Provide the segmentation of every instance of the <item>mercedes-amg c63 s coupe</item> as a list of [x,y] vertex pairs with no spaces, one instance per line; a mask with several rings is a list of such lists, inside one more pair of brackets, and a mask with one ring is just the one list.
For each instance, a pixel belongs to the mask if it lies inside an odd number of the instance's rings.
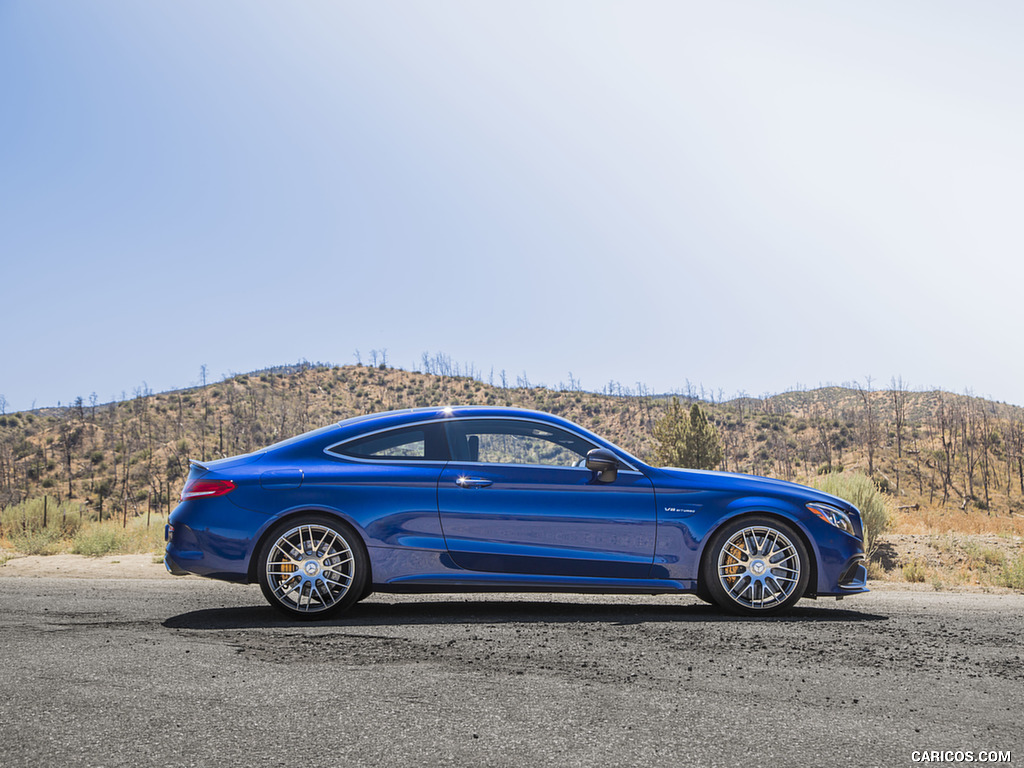
[[753,476],[651,466],[572,422],[545,413],[497,407],[456,407],[396,411],[352,418],[245,455],[193,464],[167,528],[165,562],[169,572],[259,584],[268,602],[291,616],[315,619],[339,614],[373,592],[500,592],[692,593],[729,611],[760,616],[787,609],[802,597],[842,596],[867,591],[862,521],[857,509],[845,501],[797,484]]

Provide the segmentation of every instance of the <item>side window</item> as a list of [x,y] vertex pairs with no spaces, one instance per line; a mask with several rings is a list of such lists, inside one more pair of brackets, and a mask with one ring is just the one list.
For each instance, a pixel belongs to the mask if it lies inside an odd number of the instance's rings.
[[447,424],[453,460],[489,463],[572,467],[582,465],[588,451],[596,446],[566,431],[539,423],[526,421],[493,419],[489,420],[456,420]]
[[341,456],[369,460],[406,460],[443,461],[447,460],[447,452],[443,432],[438,425],[419,425],[413,427],[401,428],[350,440],[331,446],[327,451]]

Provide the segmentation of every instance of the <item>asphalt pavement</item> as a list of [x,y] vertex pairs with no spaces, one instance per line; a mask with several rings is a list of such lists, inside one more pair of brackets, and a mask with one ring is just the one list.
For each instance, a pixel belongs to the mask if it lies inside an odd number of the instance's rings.
[[725,615],[688,596],[491,595],[372,596],[344,617],[323,623],[291,622],[266,606],[258,588],[201,580],[117,580],[16,577],[0,580],[0,766],[533,766],[912,766],[918,751],[1008,752],[1014,763],[1024,764],[1024,595],[886,591],[835,601],[804,601],[787,617],[751,620]]

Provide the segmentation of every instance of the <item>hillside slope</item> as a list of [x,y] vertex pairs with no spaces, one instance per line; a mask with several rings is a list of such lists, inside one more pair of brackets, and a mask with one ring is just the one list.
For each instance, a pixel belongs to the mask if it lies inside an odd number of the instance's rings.
[[[73,406],[0,416],[0,502],[2,506],[42,495],[79,502],[94,514],[131,516],[149,509],[166,512],[175,503],[190,458],[207,459],[247,452],[286,437],[362,413],[398,408],[454,404],[489,404],[533,408],[561,415],[607,437],[645,459],[653,450],[652,426],[668,405],[665,397],[489,386],[475,379],[360,366],[295,366],[236,376],[204,387],[159,394],[143,394],[115,404]],[[827,470],[868,471],[909,516],[931,516],[933,528],[944,518],[989,532],[1024,532],[1024,409],[944,392],[864,391],[834,387],[703,405],[721,434],[725,455],[721,469],[806,481]]]

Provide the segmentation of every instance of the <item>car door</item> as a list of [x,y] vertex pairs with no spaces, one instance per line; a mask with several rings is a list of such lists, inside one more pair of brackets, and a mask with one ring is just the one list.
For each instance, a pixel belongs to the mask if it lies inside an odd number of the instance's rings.
[[624,464],[613,482],[603,482],[583,465],[587,452],[597,446],[573,433],[541,421],[512,417],[496,419],[455,419],[445,423],[452,457],[438,481],[438,505],[443,534],[450,557],[461,567],[475,571],[560,576],[620,578],[645,578],[649,573],[655,550],[656,510],[652,484],[643,474]]

